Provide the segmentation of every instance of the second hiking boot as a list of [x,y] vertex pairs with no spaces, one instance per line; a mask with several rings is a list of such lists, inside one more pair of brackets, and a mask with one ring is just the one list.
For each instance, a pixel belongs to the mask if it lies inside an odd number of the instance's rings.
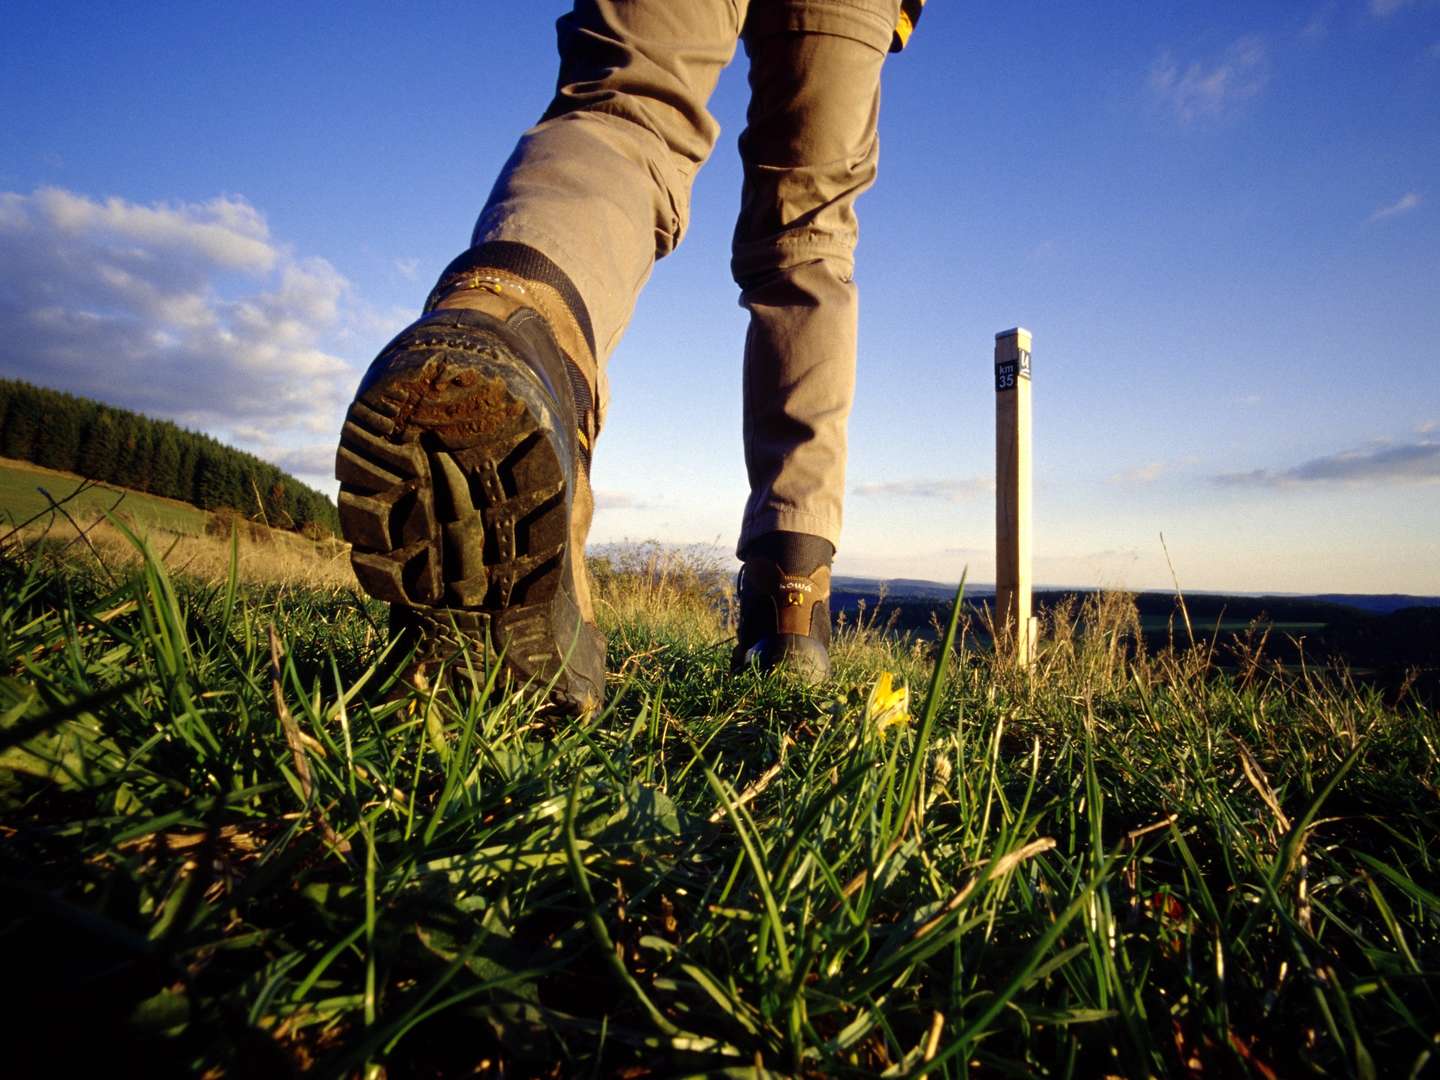
[[808,684],[819,684],[831,674],[828,650],[830,631],[830,568],[822,564],[808,574],[787,573],[773,559],[758,557],[745,560],[738,581],[740,612],[737,644],[732,657],[732,670],[738,673],[752,666],[766,672],[774,670],[789,672]]
[[577,441],[577,410],[570,371],[544,319],[526,307],[502,317],[482,310],[444,308],[430,312],[398,335],[370,365],[346,417],[337,457],[340,520],[357,577],[368,593],[391,604],[393,625],[418,632],[420,673],[444,663],[463,671],[462,650],[470,649],[479,670],[487,648],[502,656],[507,676],[569,713],[598,707],[604,692],[604,640],[591,622],[583,561],[585,520],[577,523],[577,493],[589,494]]

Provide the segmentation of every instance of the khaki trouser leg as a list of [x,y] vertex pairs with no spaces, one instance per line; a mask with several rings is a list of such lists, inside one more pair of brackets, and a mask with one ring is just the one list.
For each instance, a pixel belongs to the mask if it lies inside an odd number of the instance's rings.
[[605,400],[603,367],[629,320],[637,297],[656,260],[674,249],[686,229],[693,178],[712,150],[720,128],[705,107],[720,74],[734,55],[745,5],[735,0],[577,0],[574,11],[558,20],[557,33],[561,62],[557,93],[539,124],[525,133],[500,176],[475,228],[473,244],[499,240],[524,243],[542,252],[565,271],[581,293],[594,329],[601,410]]
[[853,203],[874,178],[879,74],[900,0],[577,0],[575,10],[557,23],[561,65],[557,94],[540,123],[524,134],[498,180],[474,230],[473,244],[507,240],[535,248],[561,268],[580,292],[593,327],[599,406],[604,409],[604,366],[657,259],[673,250],[686,230],[693,177],[712,151],[719,129],[705,105],[742,32],[751,58],[752,105],[741,147],[746,177],[732,266],[752,321],[745,352],[745,448],[751,487],[740,543],[772,529],[808,532],[838,541],[844,478],[845,425],[854,389],[856,299],[851,274],[856,231]]
[[857,291],[853,279],[853,253],[859,231],[853,204],[876,178],[879,77],[899,1],[873,0],[852,4],[792,5],[781,10],[752,6],[744,37],[751,64],[751,99],[747,128],[740,142],[745,181],[731,267],[751,317],[744,364],[744,440],[750,492],[737,551],[757,536],[776,530],[815,534],[838,546],[842,520],[847,422],[854,395],[857,328]]

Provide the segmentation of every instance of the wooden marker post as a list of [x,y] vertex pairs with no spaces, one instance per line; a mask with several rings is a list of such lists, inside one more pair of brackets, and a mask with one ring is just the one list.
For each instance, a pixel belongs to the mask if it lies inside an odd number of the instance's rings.
[[994,352],[996,391],[996,604],[994,613],[997,649],[1013,649],[1017,665],[1027,667],[1034,651],[1039,626],[1031,614],[1031,333],[1019,327],[996,334]]

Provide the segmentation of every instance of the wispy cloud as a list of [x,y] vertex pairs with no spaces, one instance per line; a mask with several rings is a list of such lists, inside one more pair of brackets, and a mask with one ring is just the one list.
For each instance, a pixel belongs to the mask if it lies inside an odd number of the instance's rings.
[[1124,485],[1143,485],[1152,483],[1171,469],[1171,465],[1163,461],[1155,461],[1114,474],[1108,478],[1110,483]]
[[[272,235],[263,214],[242,197],[221,196],[205,202],[137,204],[118,197],[98,199],[59,188],[41,188],[29,194],[0,192],[0,340],[4,340],[3,373],[213,431],[230,431],[262,453],[278,456],[286,445],[317,443],[335,433],[358,374],[354,366],[331,350],[360,310],[346,278],[324,259],[302,257]],[[305,472],[331,470],[317,450],[305,451]]]
[[1183,469],[1193,469],[1201,460],[1193,455],[1186,455],[1177,459],[1161,460],[1153,460],[1113,474],[1108,477],[1108,483],[1125,486],[1138,486],[1147,485]]
[[1219,118],[1229,113],[1240,103],[1259,94],[1268,80],[1269,66],[1265,43],[1257,36],[1246,36],[1233,43],[1220,58],[1207,62],[1195,60],[1183,65],[1168,51],[1161,54],[1150,68],[1149,85],[1154,98],[1183,124],[1188,125],[1202,120]]
[[1336,6],[1335,0],[1329,0],[1313,12],[1301,31],[1301,36],[1311,40],[1319,40],[1328,34]]
[[940,549],[940,554],[948,556],[958,556],[969,558],[993,557],[994,553],[993,547],[988,548],[975,546],[968,547],[964,546],[953,546]]
[[652,504],[632,494],[618,491],[598,490],[593,493],[596,510],[621,509],[650,509]]
[[994,493],[994,480],[983,477],[945,479],[910,479],[863,483],[853,487],[853,494],[861,496],[875,496],[953,502],[962,502]]
[[1056,241],[1052,238],[1047,238],[1029,249],[1025,257],[1028,262],[1035,263],[1044,263],[1052,261],[1057,255],[1059,250]]
[[1305,485],[1428,483],[1440,482],[1440,440],[1423,437],[1411,443],[1384,443],[1315,458],[1287,469],[1263,469],[1215,476],[1213,480],[1222,486],[1275,488]]
[[1366,220],[1368,224],[1409,212],[1419,207],[1422,203],[1422,197],[1414,191],[1406,193],[1392,203],[1382,205],[1374,210]]
[[420,259],[412,257],[394,258],[393,263],[394,268],[399,275],[409,281],[417,281]]
[[1372,15],[1381,18],[1387,18],[1410,4],[1413,0],[1369,0],[1368,6]]

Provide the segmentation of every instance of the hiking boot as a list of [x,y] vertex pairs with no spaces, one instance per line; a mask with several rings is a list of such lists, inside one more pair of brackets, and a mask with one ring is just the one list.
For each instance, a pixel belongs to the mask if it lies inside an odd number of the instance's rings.
[[828,649],[830,634],[830,568],[822,564],[807,574],[787,573],[774,559],[757,557],[745,560],[738,579],[740,614],[737,645],[732,656],[732,672],[739,673],[752,666],[766,672],[778,669],[792,673],[809,686],[822,682],[830,676]]
[[[347,415],[337,455],[340,521],[357,577],[368,593],[391,604],[393,628],[418,637],[411,680],[422,686],[440,664],[463,671],[462,650],[471,650],[481,670],[486,650],[502,656],[508,678],[570,714],[593,709],[603,701],[605,643],[594,623],[584,565],[584,542],[594,508],[587,475],[595,414],[589,384],[557,342],[552,321],[531,306],[539,292],[514,274],[462,265],[465,278],[432,294],[428,312],[388,344],[366,372]],[[464,257],[446,272],[453,280]]]

